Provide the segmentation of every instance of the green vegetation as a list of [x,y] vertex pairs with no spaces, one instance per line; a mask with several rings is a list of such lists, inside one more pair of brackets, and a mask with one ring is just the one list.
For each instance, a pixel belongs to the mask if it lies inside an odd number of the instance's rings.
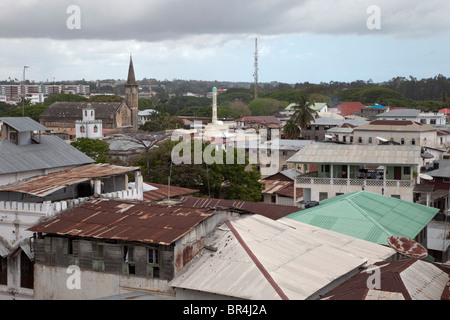
[[[245,164],[237,164],[238,154],[236,149],[230,149],[226,152],[233,152],[233,164],[226,164],[227,153],[224,151],[222,155],[222,159],[223,164],[214,163],[210,165],[202,164],[180,164],[176,165],[172,163],[172,149],[180,142],[167,140],[158,146],[158,148],[154,148],[149,151],[148,158],[143,154],[138,160],[135,165],[141,166],[143,172],[148,172],[149,176],[145,177],[147,181],[156,183],[169,184],[168,177],[170,177],[170,184],[176,186],[180,186],[199,190],[199,195],[209,197],[218,197],[223,194],[226,199],[232,199],[254,201],[259,201],[261,197],[262,185],[259,181],[261,177],[259,171],[255,170],[251,171],[244,170],[248,164],[248,159],[245,160]],[[191,158],[193,163],[195,149],[191,144]],[[209,144],[207,143],[202,145],[202,155]],[[217,151],[212,147],[211,156],[215,157]]]
[[77,141],[71,142],[71,146],[86,154],[86,155],[90,157],[98,163],[106,163],[110,162],[111,158],[109,154],[110,147],[108,143],[104,141],[96,139],[84,138],[78,138]]

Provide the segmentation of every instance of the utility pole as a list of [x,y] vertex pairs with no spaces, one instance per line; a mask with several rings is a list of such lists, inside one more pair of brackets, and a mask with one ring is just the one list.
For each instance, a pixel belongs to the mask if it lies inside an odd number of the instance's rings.
[[257,38],[255,38],[255,47],[254,66],[255,69],[254,74],[254,99],[257,99],[258,97],[258,59],[257,40]]
[[22,115],[24,118],[24,112],[25,96],[25,70],[30,67],[28,66],[24,66],[23,74],[23,78],[22,93]]

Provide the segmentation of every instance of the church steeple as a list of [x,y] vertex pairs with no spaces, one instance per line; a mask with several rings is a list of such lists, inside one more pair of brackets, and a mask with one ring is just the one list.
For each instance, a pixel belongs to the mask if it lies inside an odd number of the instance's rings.
[[130,56],[130,61],[128,75],[127,83],[125,85],[125,101],[128,106],[131,110],[131,123],[135,131],[139,130],[138,129],[138,83],[136,82],[133,63],[131,55]]
[[127,81],[127,85],[137,85],[137,83],[135,79],[135,75],[134,70],[132,58],[131,53],[130,55],[130,59],[128,75]]

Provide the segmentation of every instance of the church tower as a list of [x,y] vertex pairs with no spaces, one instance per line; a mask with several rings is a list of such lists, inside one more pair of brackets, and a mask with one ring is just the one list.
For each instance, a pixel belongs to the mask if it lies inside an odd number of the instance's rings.
[[131,54],[130,57],[130,61],[128,75],[127,83],[125,85],[125,101],[127,105],[131,108],[131,121],[134,131],[138,131],[138,85],[135,79],[135,74]]

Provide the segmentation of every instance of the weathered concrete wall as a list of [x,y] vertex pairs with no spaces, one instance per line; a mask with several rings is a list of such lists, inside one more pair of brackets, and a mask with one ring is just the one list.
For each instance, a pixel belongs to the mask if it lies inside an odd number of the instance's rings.
[[67,273],[68,269],[61,267],[46,266],[36,263],[34,271],[35,286],[34,295],[34,299],[41,300],[89,300],[137,291],[145,291],[150,292],[164,296],[173,296],[174,292],[172,288],[168,286],[167,281],[163,280],[98,272],[81,270],[79,274],[80,275],[79,282],[80,286],[78,290],[74,285],[74,280],[75,273]]

